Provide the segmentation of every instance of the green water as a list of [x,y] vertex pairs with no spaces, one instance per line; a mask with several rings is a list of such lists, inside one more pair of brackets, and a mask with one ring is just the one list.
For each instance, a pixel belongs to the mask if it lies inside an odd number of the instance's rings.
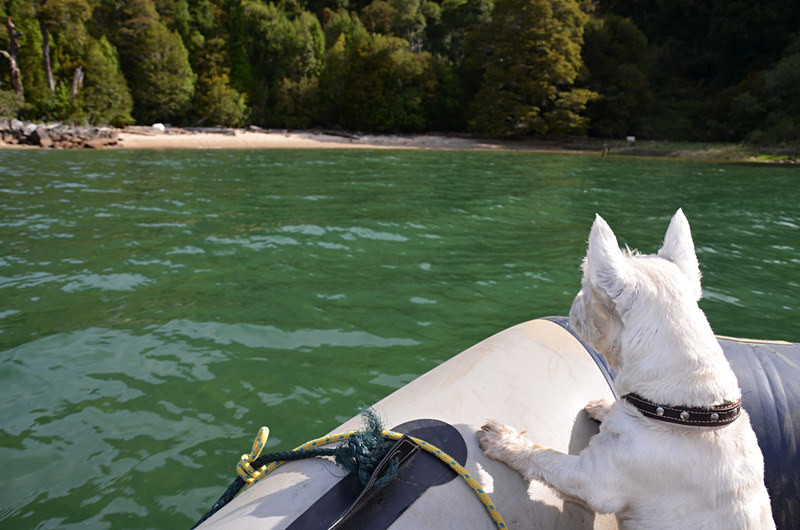
[[543,315],[566,314],[580,281],[579,267],[594,212],[602,213],[624,242],[647,253],[657,250],[671,214],[682,205],[692,224],[705,284],[702,305],[718,334],[800,341],[800,171],[795,168],[517,153],[390,151],[262,151],[78,152],[0,151],[0,470],[0,525],[4,528],[181,528],[190,526],[231,482],[237,457],[247,450],[262,423],[271,427],[270,447],[285,449],[329,431],[357,411],[476,342],[513,324]]

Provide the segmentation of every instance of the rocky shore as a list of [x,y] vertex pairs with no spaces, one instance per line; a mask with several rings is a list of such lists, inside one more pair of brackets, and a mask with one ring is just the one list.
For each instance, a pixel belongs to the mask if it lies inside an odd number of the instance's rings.
[[119,138],[119,130],[109,127],[81,127],[57,123],[53,124],[37,124],[13,119],[0,121],[0,138],[4,144],[11,146],[32,146],[44,148],[65,149],[100,148],[117,146]]

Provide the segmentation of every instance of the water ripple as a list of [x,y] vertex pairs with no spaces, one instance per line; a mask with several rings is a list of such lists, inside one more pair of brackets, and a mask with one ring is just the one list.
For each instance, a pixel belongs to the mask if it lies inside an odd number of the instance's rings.
[[90,289],[98,289],[104,291],[133,291],[136,287],[151,284],[152,280],[141,274],[131,273],[101,274],[91,273],[87,273],[70,277],[65,285],[61,289],[66,292],[71,292]]
[[383,348],[397,346],[413,346],[419,344],[417,340],[406,338],[386,338],[362,331],[344,331],[336,329],[303,329],[292,331],[284,331],[274,326],[239,323],[229,324],[214,322],[197,322],[189,320],[177,320],[153,329],[153,332],[173,337],[210,340],[221,345],[227,345],[235,343],[252,348],[280,350],[296,350],[310,348],[318,348],[322,346]]
[[649,253],[657,249],[672,213],[681,205],[690,220],[704,278],[703,308],[717,333],[799,340],[800,258],[796,171],[773,167],[509,153],[298,151],[168,152],[1,152],[0,157],[0,388],[4,388],[0,409],[0,526],[11,528],[188,528],[229,483],[237,456],[247,450],[258,427],[266,422],[274,432],[269,445],[281,450],[322,434],[353,415],[361,403],[372,403],[463,349],[507,326],[544,314],[565,314],[580,283],[580,265],[594,213],[601,212],[619,235]]

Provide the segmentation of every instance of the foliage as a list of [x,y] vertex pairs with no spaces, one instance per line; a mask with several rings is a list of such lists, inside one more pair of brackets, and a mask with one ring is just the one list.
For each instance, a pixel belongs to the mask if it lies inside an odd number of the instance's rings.
[[[123,125],[132,121],[237,126],[252,123],[268,127],[332,127],[376,132],[471,131],[493,136],[582,134],[704,140],[745,140],[772,143],[797,141],[800,131],[797,90],[800,67],[800,3],[771,0],[756,3],[739,0],[655,0],[647,3],[619,0],[210,0],[0,0],[0,16],[15,25],[14,39],[7,26],[0,29],[0,112],[7,116]],[[18,67],[22,96],[12,95],[12,64]]]
[[590,132],[597,136],[617,138],[640,134],[642,129],[641,119],[654,101],[647,76],[646,64],[648,43],[644,35],[630,20],[614,15],[591,18],[585,28],[582,56],[591,76],[587,85],[600,95],[597,99],[588,103],[586,114],[590,121]]
[[446,59],[456,67],[460,66],[464,58],[464,42],[467,32],[488,21],[493,7],[493,0],[442,0],[440,16],[426,27],[427,49],[432,52]]
[[21,99],[13,90],[0,90],[0,118],[14,118],[18,113],[22,103]]
[[645,34],[649,43],[648,75],[654,96],[654,104],[643,119],[645,128],[650,136],[703,140],[739,140],[747,138],[755,128],[763,133],[765,116],[755,108],[766,105],[765,94],[755,86],[764,81],[764,74],[778,62],[800,26],[800,3],[770,0],[755,3],[744,0],[710,0],[703,2],[687,2],[683,0],[656,0],[644,3],[627,0],[601,0],[599,11],[629,17]]
[[241,42],[250,67],[245,86],[245,90],[252,105],[253,120],[262,125],[286,125],[296,120],[302,121],[302,106],[324,67],[325,37],[318,20],[312,13],[302,10],[295,14],[288,13],[273,3],[264,4],[255,0],[243,4],[241,23],[245,36]]
[[[800,87],[800,37],[788,46],[780,60],[764,73],[764,79],[758,99],[748,93],[742,94],[738,102],[741,108],[744,103],[756,107],[750,110],[751,114],[766,116],[761,122],[763,126],[755,128],[751,135],[751,139],[760,143],[780,143],[800,140],[800,98],[798,98],[798,87]],[[747,97],[748,102],[741,101]]]
[[587,15],[581,11],[574,0],[496,0],[491,20],[479,26],[470,38],[473,58],[479,62],[471,67],[482,71],[480,85],[474,100],[471,126],[478,132],[494,136],[508,136],[531,134],[555,134],[560,135],[584,132],[589,122],[581,114],[587,103],[596,96],[591,90],[574,86],[583,68],[580,52]]
[[133,102],[124,77],[121,72],[115,50],[104,36],[99,41],[91,40],[87,48],[85,62],[86,74],[82,92],[80,98],[80,112],[90,123],[99,124],[110,124],[119,126],[133,123],[132,112]]
[[232,86],[230,79],[230,70],[226,63],[225,40],[219,37],[212,37],[206,40],[199,31],[195,34],[197,38],[195,44],[194,69],[198,76],[194,105],[194,115],[197,122],[214,126],[239,127],[246,121],[248,114],[247,97]]
[[121,23],[116,35],[116,42],[120,55],[120,60],[134,99],[134,116],[138,121],[146,123],[159,122],[180,122],[189,109],[194,91],[195,76],[189,64],[187,51],[178,33],[167,28],[152,4],[146,0],[126,0],[117,7]]
[[[328,120],[351,130],[365,130],[381,132],[422,130],[426,124],[425,103],[435,89],[436,81],[432,56],[428,52],[412,53],[409,42],[397,37],[366,33],[360,23],[354,21],[353,25],[341,24],[349,29],[341,33],[334,44],[327,51],[327,67],[321,81],[325,98],[325,107],[329,109]],[[345,19],[343,14],[338,21]]]
[[198,83],[198,96],[195,104],[197,113],[204,124],[214,126],[239,127],[244,123],[247,116],[246,96],[231,88],[227,74],[222,74],[203,78]]

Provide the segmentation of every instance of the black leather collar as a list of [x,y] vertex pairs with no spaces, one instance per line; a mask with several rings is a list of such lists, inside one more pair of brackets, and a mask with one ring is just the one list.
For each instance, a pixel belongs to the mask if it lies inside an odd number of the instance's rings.
[[734,402],[727,402],[720,405],[708,408],[696,408],[683,406],[673,407],[654,403],[632,393],[622,397],[647,417],[667,422],[691,426],[716,426],[729,424],[736,420],[741,412],[741,398]]

